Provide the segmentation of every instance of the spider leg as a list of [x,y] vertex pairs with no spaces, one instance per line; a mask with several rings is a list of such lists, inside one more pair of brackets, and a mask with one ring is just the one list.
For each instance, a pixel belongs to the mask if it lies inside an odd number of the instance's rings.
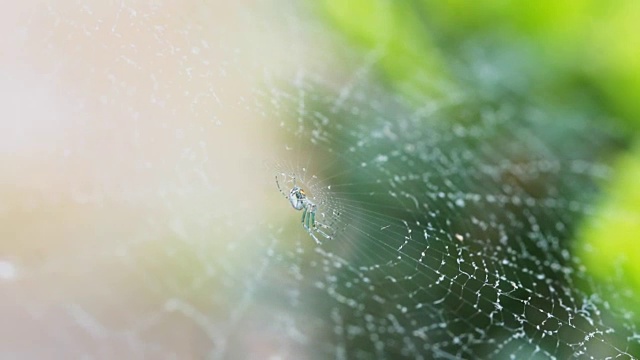
[[309,218],[310,216],[309,224],[311,228],[316,229],[316,224],[315,217],[316,211],[315,206],[311,209]]
[[322,244],[321,243],[320,241],[313,232],[309,231],[309,233],[318,245]]
[[[340,213],[332,210],[332,217],[328,218],[329,222],[325,223],[321,221],[315,221],[314,230],[321,234],[324,237],[328,239],[333,239],[337,231],[336,226]],[[322,213],[323,219],[326,217],[324,213]],[[315,220],[315,213],[314,218]]]
[[[319,233],[323,236],[328,239],[332,239],[333,238],[332,236],[328,234],[323,230],[319,227],[317,227],[313,229]],[[317,224],[321,225],[322,227],[329,228],[329,227],[325,225],[318,222]]]
[[278,175],[275,175],[275,178],[278,189],[285,198],[289,198],[289,197],[281,188],[280,183],[279,185]]
[[332,239],[332,236],[328,235],[323,229],[332,229],[332,227],[324,224],[322,222],[318,221],[315,220],[316,211],[316,207],[317,206],[313,205],[312,210],[309,211],[309,215],[307,216],[311,219],[309,221],[312,227],[308,230],[311,232],[311,230],[315,231],[319,233],[323,236],[328,239]]
[[314,228],[314,224],[313,226],[315,216],[315,212],[313,208],[312,207],[310,211],[308,205],[305,209],[305,211],[307,215],[305,227],[308,231],[312,231]]
[[329,225],[323,223],[319,221],[316,221],[315,224],[316,226],[313,228],[320,230],[321,228],[328,229],[332,229],[333,227]]
[[301,221],[303,225],[303,227],[309,231],[309,228],[307,224],[306,223],[307,218],[308,218],[307,213],[307,209],[306,205],[303,209],[303,211]]

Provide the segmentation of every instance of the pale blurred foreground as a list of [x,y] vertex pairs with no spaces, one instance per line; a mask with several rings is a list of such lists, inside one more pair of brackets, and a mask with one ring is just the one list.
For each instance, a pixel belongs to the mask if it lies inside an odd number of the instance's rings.
[[[238,262],[252,263],[257,248],[244,241],[255,222],[270,215],[265,201],[277,197],[277,191],[265,191],[264,158],[273,149],[274,134],[243,103],[254,86],[252,71],[279,64],[277,56],[285,53],[277,26],[253,4],[203,3],[198,1],[161,3],[84,1],[30,2],[10,4],[0,15],[2,36],[0,118],[0,292],[0,358],[79,358],[86,355],[102,358],[203,358],[213,348],[240,351],[242,356],[268,356],[271,340],[268,333],[260,332],[260,314],[270,310],[256,310],[252,324],[235,323],[231,329],[216,321],[230,318],[228,301],[237,309],[236,294],[221,294],[211,273],[222,264],[231,275]],[[222,338],[215,331],[240,334],[235,345],[211,344]],[[239,258],[230,257],[228,247],[238,247]],[[259,30],[268,23],[271,34]],[[238,9],[252,9],[250,17]]]

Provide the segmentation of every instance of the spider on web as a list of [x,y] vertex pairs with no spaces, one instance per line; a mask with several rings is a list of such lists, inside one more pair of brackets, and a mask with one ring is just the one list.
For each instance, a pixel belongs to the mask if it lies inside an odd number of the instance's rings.
[[331,229],[331,227],[319,221],[316,221],[316,215],[318,206],[308,198],[304,190],[300,187],[296,185],[295,177],[293,177],[293,186],[288,194],[283,190],[279,183],[277,174],[275,177],[277,187],[280,192],[290,203],[295,210],[303,210],[301,221],[304,228],[311,236],[317,244],[322,244],[315,233],[318,233],[328,239],[332,239],[332,237],[321,228]]

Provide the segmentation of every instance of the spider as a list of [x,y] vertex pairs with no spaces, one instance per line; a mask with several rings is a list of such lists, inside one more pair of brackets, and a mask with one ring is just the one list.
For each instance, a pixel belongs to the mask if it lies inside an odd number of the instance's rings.
[[277,174],[275,178],[278,189],[290,203],[295,210],[303,210],[301,222],[306,231],[310,234],[317,244],[321,243],[314,232],[318,232],[326,238],[330,239],[332,238],[319,227],[324,227],[328,228],[330,227],[319,222],[314,218],[316,217],[317,205],[307,198],[305,191],[300,187],[295,184],[295,176],[293,179],[293,187],[287,195],[282,189],[279,183]]

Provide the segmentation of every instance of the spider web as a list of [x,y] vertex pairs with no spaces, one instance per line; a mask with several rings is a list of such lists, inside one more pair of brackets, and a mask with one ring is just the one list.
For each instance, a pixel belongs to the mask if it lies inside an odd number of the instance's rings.
[[[631,358],[638,355],[640,336],[631,310],[615,308],[607,299],[629,297],[630,292],[593,281],[583,263],[574,254],[575,229],[581,219],[593,213],[600,184],[611,176],[605,158],[620,146],[614,129],[604,129],[589,111],[545,107],[526,98],[521,87],[525,74],[512,81],[485,75],[496,54],[481,56],[473,46],[452,65],[461,84],[439,84],[446,96],[415,102],[382,85],[374,69],[384,50],[362,55],[341,44],[341,39],[306,10],[286,4],[159,4],[151,2],[100,4],[82,1],[21,5],[10,25],[16,59],[9,59],[3,94],[8,130],[2,141],[2,207],[3,249],[0,258],[2,336],[1,355],[13,358],[69,357],[126,358]],[[332,235],[318,246],[300,223],[300,215],[279,192],[273,177],[281,176],[284,192],[293,186],[293,177],[318,207],[317,217]]]

